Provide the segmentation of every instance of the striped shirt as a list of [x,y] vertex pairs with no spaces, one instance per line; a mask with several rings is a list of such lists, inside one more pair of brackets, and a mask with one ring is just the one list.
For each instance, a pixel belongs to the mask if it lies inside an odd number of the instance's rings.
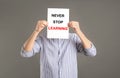
[[69,35],[69,39],[48,39],[45,34],[38,36],[36,40],[35,41],[33,48],[31,52],[26,52],[23,48],[21,51],[21,55],[24,57],[30,57],[36,54],[36,53],[40,53],[40,78],[76,78],[78,77],[77,70],[77,52],[82,53],[83,53],[88,56],[95,56],[96,54],[96,49],[94,45],[92,44],[94,43],[90,44],[93,46],[90,48],[86,49],[83,48],[82,43],[79,37],[74,33],[70,33]]

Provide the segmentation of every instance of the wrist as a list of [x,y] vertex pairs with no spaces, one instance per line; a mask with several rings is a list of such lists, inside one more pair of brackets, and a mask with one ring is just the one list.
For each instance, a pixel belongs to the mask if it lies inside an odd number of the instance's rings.
[[75,31],[77,33],[75,34],[79,34],[78,35],[82,33],[83,32],[79,29]]
[[39,31],[35,30],[32,32],[36,35],[40,34],[39,33]]
[[42,29],[35,29],[34,32],[37,33],[41,32]]

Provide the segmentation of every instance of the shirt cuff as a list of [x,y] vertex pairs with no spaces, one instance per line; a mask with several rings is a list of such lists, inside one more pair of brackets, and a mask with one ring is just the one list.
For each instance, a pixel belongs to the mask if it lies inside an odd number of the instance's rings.
[[89,56],[93,56],[91,57],[96,56],[97,52],[96,53],[96,48],[92,42],[91,47],[92,48],[88,48],[84,49],[85,51],[85,55]]
[[21,52],[20,52],[22,57],[30,57],[34,55],[33,51],[25,51],[23,47],[21,48]]

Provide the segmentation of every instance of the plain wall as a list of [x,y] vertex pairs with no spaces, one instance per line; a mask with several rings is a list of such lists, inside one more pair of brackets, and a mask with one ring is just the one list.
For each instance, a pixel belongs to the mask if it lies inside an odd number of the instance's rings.
[[82,30],[85,34],[95,45],[97,49],[97,56],[93,57],[89,57],[79,54],[78,55],[78,70],[79,78],[120,78],[120,61],[119,63],[120,57],[120,50],[119,52],[120,46],[120,41],[119,43],[120,37],[120,1],[118,0],[66,0],[17,0],[0,0],[0,78],[39,78],[40,73],[39,72],[40,65],[39,64],[39,54],[36,55],[31,58],[24,58],[20,56],[20,51],[22,46],[25,41],[30,35],[34,29],[37,21],[40,19],[47,19],[47,8],[69,8],[70,10],[70,20],[72,20],[79,21],[81,26],[80,26]]

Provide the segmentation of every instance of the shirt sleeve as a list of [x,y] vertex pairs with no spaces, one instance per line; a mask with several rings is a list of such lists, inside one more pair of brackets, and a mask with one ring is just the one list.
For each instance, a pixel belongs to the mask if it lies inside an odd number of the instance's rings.
[[23,46],[21,49],[21,53],[20,51],[21,55],[21,56],[26,57],[31,57],[35,55],[35,54],[40,52],[42,47],[41,38],[42,37],[37,37],[37,39],[35,41],[34,45],[31,52],[30,50],[29,52],[24,50]]
[[92,48],[88,48],[84,49],[84,54],[87,56],[96,56],[96,52],[97,54],[96,49],[96,48],[92,42],[91,47]]
[[87,56],[96,56],[96,48],[93,43],[91,43],[91,47],[89,48],[84,48],[82,43],[79,37],[75,34],[73,35],[75,35],[74,38],[76,42],[76,47],[78,52],[82,53]]

